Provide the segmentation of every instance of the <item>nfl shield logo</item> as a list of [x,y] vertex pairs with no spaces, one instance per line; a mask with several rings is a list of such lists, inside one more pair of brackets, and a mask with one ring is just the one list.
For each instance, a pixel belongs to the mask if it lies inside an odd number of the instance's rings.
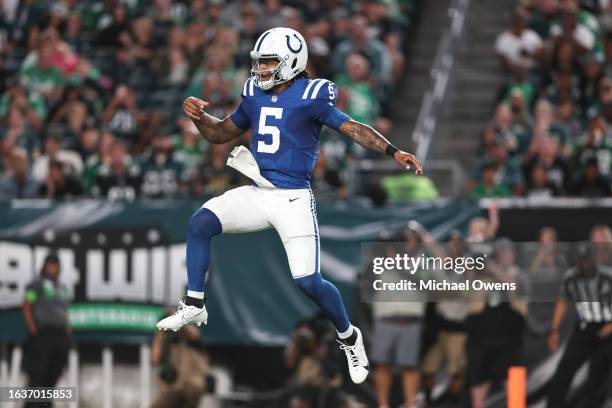
[[274,103],[277,102],[278,98],[278,96],[274,95],[271,97],[271,101]]

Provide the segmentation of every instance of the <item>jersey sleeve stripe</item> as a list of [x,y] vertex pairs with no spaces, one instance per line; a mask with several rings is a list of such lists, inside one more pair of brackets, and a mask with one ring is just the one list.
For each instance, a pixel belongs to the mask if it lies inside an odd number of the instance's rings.
[[324,79],[321,79],[314,89],[310,98],[311,99],[315,99],[322,86],[328,81]]
[[320,81],[320,79],[315,79],[317,80],[309,80],[309,83],[304,92],[301,99],[307,99],[307,96],[311,88],[316,82]]
[[254,80],[252,79],[250,80],[249,89],[249,94],[250,96],[254,96]]
[[247,79],[244,84],[242,94],[243,97],[248,96],[246,95],[247,91],[247,87],[249,83],[250,80],[251,82],[251,79]]

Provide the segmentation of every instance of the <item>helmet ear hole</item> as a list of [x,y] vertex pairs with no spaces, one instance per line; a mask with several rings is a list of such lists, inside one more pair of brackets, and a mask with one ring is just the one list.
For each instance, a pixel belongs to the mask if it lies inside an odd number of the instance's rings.
[[297,62],[297,58],[294,58],[291,66],[291,69],[293,69],[296,67],[298,60]]

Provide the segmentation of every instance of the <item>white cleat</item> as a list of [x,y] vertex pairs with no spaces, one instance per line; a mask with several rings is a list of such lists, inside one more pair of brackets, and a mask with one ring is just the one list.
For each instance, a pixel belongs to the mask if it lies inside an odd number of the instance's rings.
[[178,310],[173,314],[159,321],[156,325],[157,329],[162,330],[171,330],[175,332],[179,330],[183,326],[187,324],[196,324],[197,326],[206,325],[207,323],[208,314],[205,305],[201,308],[194,306],[185,304],[182,299],[179,303]]
[[340,348],[344,351],[347,358],[350,377],[355,384],[359,384],[365,381],[369,372],[369,364],[365,349],[361,332],[356,326],[354,329],[357,334],[357,340],[353,346],[347,344],[340,340],[336,340],[340,343]]

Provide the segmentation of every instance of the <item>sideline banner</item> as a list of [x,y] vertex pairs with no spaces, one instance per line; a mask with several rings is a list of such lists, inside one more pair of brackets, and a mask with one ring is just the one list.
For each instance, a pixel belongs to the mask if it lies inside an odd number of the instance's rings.
[[[23,341],[26,337],[20,309],[25,286],[38,275],[43,258],[51,250],[58,252],[62,270],[60,279],[68,288],[73,301],[70,312],[76,341],[137,343],[152,334],[155,322],[168,306],[175,305],[185,292],[186,281],[185,260],[185,240],[187,223],[191,215],[203,203],[189,200],[121,202],[86,200],[59,203],[42,200],[23,200],[0,204],[0,341]],[[297,321],[314,313],[317,307],[294,286],[283,248],[274,229],[255,233],[219,236],[213,240],[212,264],[207,288],[208,296],[209,324],[202,330],[206,344],[284,344]],[[357,279],[361,266],[361,242],[379,240],[382,235],[396,233],[403,230],[409,220],[418,220],[438,238],[443,238],[454,228],[464,229],[469,219],[482,211],[471,201],[441,200],[434,203],[424,203],[380,209],[371,209],[349,204],[321,204],[318,209],[321,239],[321,265],[323,274],[339,286],[351,315],[356,312],[359,300]]]

